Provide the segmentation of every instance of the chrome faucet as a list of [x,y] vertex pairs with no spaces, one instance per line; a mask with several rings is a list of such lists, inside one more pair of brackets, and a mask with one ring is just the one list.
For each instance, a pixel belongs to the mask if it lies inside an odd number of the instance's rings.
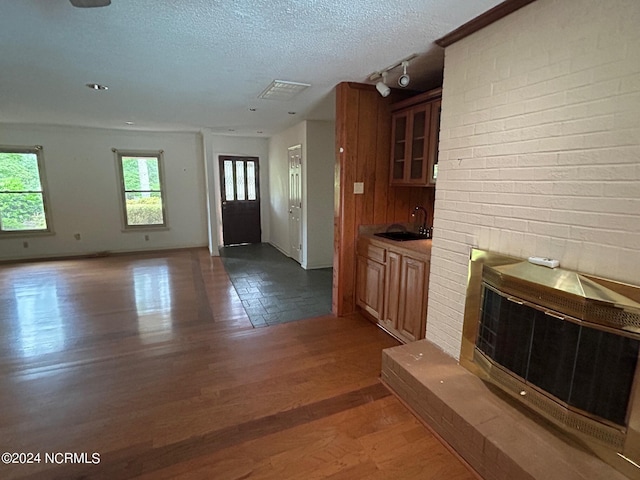
[[419,235],[423,235],[430,236],[429,233],[429,229],[427,228],[427,224],[428,214],[425,208],[421,206],[415,206],[411,215],[412,217],[416,217],[416,215],[418,211],[422,211],[423,213],[423,220],[421,225],[418,230]]

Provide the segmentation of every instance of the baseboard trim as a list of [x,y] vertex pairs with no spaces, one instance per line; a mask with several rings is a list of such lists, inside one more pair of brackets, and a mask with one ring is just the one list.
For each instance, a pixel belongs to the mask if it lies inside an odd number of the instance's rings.
[[166,248],[156,248],[132,250],[117,250],[93,252],[74,254],[50,255],[27,257],[0,259],[0,265],[50,261],[73,260],[99,258],[113,256],[122,256],[149,253],[167,253],[204,248],[209,252],[207,244],[190,246]]

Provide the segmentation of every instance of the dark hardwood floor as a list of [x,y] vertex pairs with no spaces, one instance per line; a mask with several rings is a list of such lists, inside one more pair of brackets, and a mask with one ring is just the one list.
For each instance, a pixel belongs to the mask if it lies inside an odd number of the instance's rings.
[[[381,350],[397,342],[359,316],[340,318],[326,316],[254,330],[218,258],[209,257],[205,248],[170,252],[60,261],[0,265],[0,451],[39,455],[39,464],[0,464],[0,478],[201,479],[467,479],[476,478],[379,383]],[[30,459],[26,456],[13,456],[19,462]]]

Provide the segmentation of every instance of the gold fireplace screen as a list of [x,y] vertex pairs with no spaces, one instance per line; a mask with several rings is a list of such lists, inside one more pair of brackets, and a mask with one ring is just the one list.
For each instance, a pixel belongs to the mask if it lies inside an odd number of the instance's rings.
[[[498,387],[591,449],[594,453],[631,478],[640,479],[640,392],[640,368],[637,368],[640,344],[640,287],[557,268],[534,265],[524,260],[473,248],[470,259],[460,364]],[[599,388],[601,393],[590,399],[588,393]]]

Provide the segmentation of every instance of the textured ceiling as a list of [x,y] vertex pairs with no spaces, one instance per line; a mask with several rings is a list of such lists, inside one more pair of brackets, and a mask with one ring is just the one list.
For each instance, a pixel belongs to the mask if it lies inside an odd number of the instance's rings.
[[[411,88],[423,90],[440,85],[444,52],[433,41],[496,5],[500,0],[114,0],[109,7],[82,9],[73,7],[68,0],[0,0],[0,123],[52,124],[163,131],[196,131],[206,127],[224,134],[269,136],[305,119],[332,119],[334,114],[332,88],[341,81],[366,82],[369,75],[414,53],[420,55],[410,64]],[[291,100],[280,101],[257,98],[274,79],[308,83],[313,85]],[[84,85],[91,82],[106,84],[109,91],[92,91]],[[399,68],[388,79],[395,82]]]

